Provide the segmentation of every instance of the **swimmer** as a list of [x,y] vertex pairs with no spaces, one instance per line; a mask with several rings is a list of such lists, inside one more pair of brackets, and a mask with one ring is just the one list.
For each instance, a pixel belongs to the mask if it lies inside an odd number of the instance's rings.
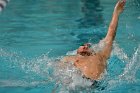
[[100,78],[103,72],[105,71],[107,63],[107,60],[110,56],[112,50],[112,46],[116,33],[118,23],[119,15],[123,12],[124,6],[126,2],[126,0],[119,0],[116,5],[114,9],[113,16],[112,14],[112,19],[110,23],[106,37],[101,41],[103,41],[105,45],[104,46],[101,51],[96,52],[92,49],[90,48],[91,44],[89,43],[85,44],[81,46],[77,49],[77,54],[73,56],[68,56],[64,57],[61,61],[63,62],[61,63],[66,62],[73,62],[73,65],[80,70],[83,76],[91,80],[100,80]]

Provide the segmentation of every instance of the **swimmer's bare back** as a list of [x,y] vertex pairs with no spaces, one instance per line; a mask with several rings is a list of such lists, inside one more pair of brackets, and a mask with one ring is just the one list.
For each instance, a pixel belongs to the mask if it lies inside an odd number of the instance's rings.
[[107,60],[110,56],[112,50],[112,46],[116,33],[117,26],[120,13],[123,11],[124,7],[124,6],[126,2],[125,0],[120,0],[122,1],[118,1],[114,9],[114,10],[111,22],[110,23],[106,37],[101,41],[103,41],[105,45],[104,46],[100,51],[96,53],[92,53],[87,44],[83,46],[80,46],[78,50],[77,48],[77,54],[73,56],[67,56],[65,57],[60,61],[65,62],[73,62],[74,66],[80,70],[84,76],[91,79],[92,80],[99,80],[102,74],[105,70],[106,68]]

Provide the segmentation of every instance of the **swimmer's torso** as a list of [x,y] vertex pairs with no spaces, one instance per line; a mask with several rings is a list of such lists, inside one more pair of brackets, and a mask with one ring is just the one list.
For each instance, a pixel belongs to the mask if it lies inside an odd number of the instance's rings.
[[75,67],[76,67],[81,71],[84,76],[93,80],[97,80],[99,79],[101,75],[104,71],[106,67],[106,64],[105,59],[98,54],[90,56],[78,56],[80,55],[75,56],[71,56],[64,59],[65,62],[73,62]]

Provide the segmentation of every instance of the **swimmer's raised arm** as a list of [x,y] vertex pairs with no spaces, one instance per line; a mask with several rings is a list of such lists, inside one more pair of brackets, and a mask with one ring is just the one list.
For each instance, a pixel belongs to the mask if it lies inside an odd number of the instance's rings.
[[126,2],[126,0],[119,0],[116,5],[114,9],[113,16],[112,14],[112,19],[109,26],[107,34],[104,40],[105,44],[105,46],[101,53],[105,58],[108,58],[110,55],[112,48],[112,44],[114,39],[116,35],[117,26],[118,24],[119,16],[122,12],[124,8],[124,6]]

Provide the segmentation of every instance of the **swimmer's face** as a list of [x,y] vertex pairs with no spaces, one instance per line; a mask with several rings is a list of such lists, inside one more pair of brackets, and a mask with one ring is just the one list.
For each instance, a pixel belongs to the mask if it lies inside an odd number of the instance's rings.
[[79,54],[83,56],[90,56],[92,54],[92,50],[90,48],[91,44],[87,43],[81,46],[77,49],[77,54]]

